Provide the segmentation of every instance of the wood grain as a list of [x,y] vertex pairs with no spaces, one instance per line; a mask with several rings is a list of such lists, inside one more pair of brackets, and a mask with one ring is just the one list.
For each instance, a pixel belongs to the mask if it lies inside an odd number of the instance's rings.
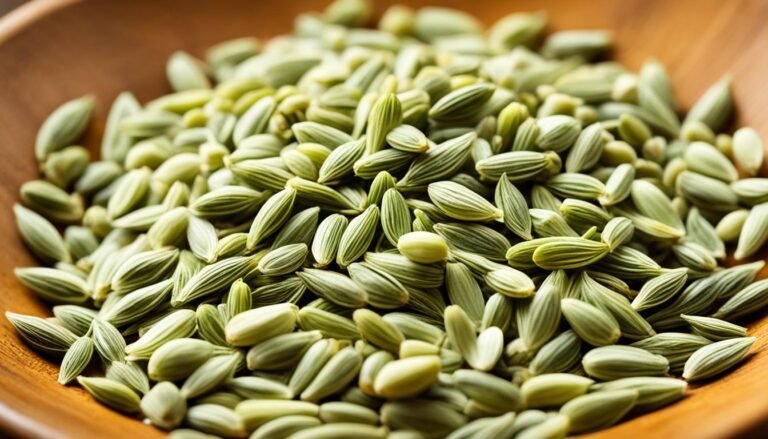
[[[110,101],[123,89],[133,90],[142,101],[169,90],[162,79],[165,59],[175,48],[201,54],[206,46],[224,39],[247,35],[267,37],[289,30],[295,15],[324,3],[307,0],[281,2],[178,0],[97,1],[69,4],[39,0],[26,5],[23,13],[12,13],[0,20],[0,143],[0,224],[6,246],[0,254],[0,309],[45,316],[50,315],[49,307],[24,290],[12,274],[13,267],[34,264],[17,236],[10,208],[17,198],[18,185],[36,175],[32,149],[36,129],[51,110],[64,100],[94,92],[99,102],[95,117],[84,143],[93,148],[100,133]],[[617,39],[616,59],[635,69],[647,58],[654,57],[666,63],[681,103],[688,107],[707,86],[728,71],[733,75],[739,123],[754,125],[768,140],[768,90],[764,79],[768,74],[768,2],[704,0],[593,0],[587,1],[525,0],[405,1],[411,5],[439,4],[468,10],[488,23],[512,11],[548,10],[552,29],[601,28],[613,31]],[[5,319],[0,317],[0,436],[39,438],[150,438],[163,436],[159,431],[99,406],[80,389],[56,384],[56,367],[22,345]],[[756,352],[742,367],[719,380],[693,389],[689,398],[666,409],[637,418],[590,437],[599,438],[710,438],[764,436],[768,428],[768,318],[750,325],[750,333],[759,337]],[[379,10],[391,2],[378,2]]]

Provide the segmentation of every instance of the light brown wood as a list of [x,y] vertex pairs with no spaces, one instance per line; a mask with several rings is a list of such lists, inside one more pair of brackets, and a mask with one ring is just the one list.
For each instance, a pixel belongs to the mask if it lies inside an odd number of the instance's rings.
[[[206,46],[224,39],[248,35],[267,37],[290,30],[295,14],[327,3],[308,0],[271,2],[264,1],[144,0],[75,3],[37,1],[27,4],[22,12],[9,14],[0,23],[0,217],[5,246],[0,255],[0,309],[45,316],[50,315],[49,307],[24,290],[13,276],[12,267],[34,264],[17,235],[10,207],[17,198],[18,185],[36,175],[33,147],[36,130],[47,114],[63,100],[93,92],[100,102],[84,144],[95,147],[110,102],[121,89],[134,90],[142,101],[168,91],[163,76],[165,58],[176,48],[200,54]],[[703,0],[594,0],[590,1],[522,0],[403,1],[410,5],[437,4],[467,9],[488,23],[512,11],[548,10],[552,29],[602,28],[614,31],[617,40],[616,59],[636,69],[648,57],[663,60],[671,73],[680,103],[688,107],[708,85],[727,72],[732,73],[740,123],[753,125],[768,140],[768,55],[768,2]],[[56,384],[56,366],[22,345],[5,318],[0,318],[0,436],[52,438],[160,438],[161,432],[98,405],[81,389]],[[758,337],[754,355],[743,366],[719,380],[694,389],[688,398],[666,409],[637,418],[591,436],[597,438],[709,438],[765,436],[768,428],[768,319],[751,323],[750,332]],[[379,2],[379,9],[390,2]]]

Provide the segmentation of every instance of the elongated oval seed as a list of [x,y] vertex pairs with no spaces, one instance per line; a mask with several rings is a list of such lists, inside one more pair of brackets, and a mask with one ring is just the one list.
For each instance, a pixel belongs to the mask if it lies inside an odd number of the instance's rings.
[[384,315],[384,320],[397,327],[404,335],[408,339],[412,339],[424,341],[431,344],[440,345],[446,336],[443,330],[422,320],[419,315],[397,312],[392,312]]
[[285,169],[274,165],[264,160],[244,160],[236,163],[227,164],[228,169],[237,177],[255,189],[260,190],[269,190],[278,192],[283,190],[288,180],[294,177],[292,173]]
[[551,270],[556,269],[569,269],[578,268],[593,264],[601,259],[608,254],[609,248],[607,244],[580,238],[561,237],[553,242],[549,242],[540,246],[533,252],[532,259],[539,267]]
[[478,349],[474,323],[469,318],[466,314],[463,309],[456,305],[451,305],[444,310],[444,320],[447,336],[450,341],[453,348],[457,350],[465,360],[469,358],[476,358]]
[[588,175],[575,173],[562,173],[550,178],[547,182],[547,188],[551,190],[555,195],[567,198],[573,198],[587,200],[597,200],[606,193],[606,188],[604,184],[595,178]]
[[504,345],[504,335],[501,329],[495,326],[491,326],[483,330],[479,335],[476,342],[477,348],[475,355],[467,358],[467,361],[475,370],[486,371],[493,369],[501,357]]
[[502,175],[506,174],[508,179],[513,183],[531,181],[534,177],[551,175],[559,171],[561,164],[559,156],[553,151],[544,152],[526,151],[513,151],[499,154],[480,160],[476,163],[475,167],[480,176],[490,180],[498,180]]
[[686,162],[686,166],[689,170],[730,183],[738,179],[738,172],[735,167],[728,158],[724,155],[714,146],[704,142],[692,142],[685,151],[684,158]]
[[547,343],[536,353],[531,361],[529,368],[532,373],[536,374],[562,372],[568,370],[580,360],[580,353],[581,341],[578,335],[574,331],[570,330],[562,333]]
[[322,425],[322,421],[316,417],[303,415],[288,415],[274,419],[263,424],[252,433],[253,439],[280,439],[287,438],[299,431]]
[[398,308],[404,306],[408,301],[410,296],[408,290],[394,277],[365,263],[355,263],[348,266],[348,271],[353,281],[366,291],[370,303],[378,308],[389,309]]
[[638,391],[638,398],[634,407],[635,410],[652,410],[669,404],[684,397],[688,385],[685,381],[673,378],[663,377],[630,377],[611,381],[594,385],[591,389],[596,391],[629,389]]
[[511,297],[523,298],[533,295],[535,286],[530,278],[524,273],[513,268],[503,267],[489,272],[484,277],[487,286],[493,290],[506,296]]
[[77,222],[82,218],[83,212],[82,199],[77,195],[70,195],[63,189],[50,182],[39,180],[34,180],[23,183],[19,191],[22,202],[29,207],[55,222],[68,223]]
[[454,138],[433,147],[413,161],[407,172],[397,184],[397,188],[422,187],[430,183],[452,175],[465,163],[470,154],[471,148],[477,136],[473,131]]
[[617,204],[626,199],[630,195],[636,173],[635,168],[630,164],[626,163],[622,163],[615,168],[608,179],[605,184],[605,193],[598,198],[601,205],[606,206],[611,206]]
[[176,427],[181,424],[187,411],[187,405],[186,401],[182,396],[179,390],[172,382],[166,381],[156,384],[142,399],[140,405],[143,414],[149,419],[152,424],[164,429],[171,429]]
[[723,241],[729,243],[737,241],[747,217],[749,215],[749,211],[745,209],[738,209],[727,214],[720,220],[716,226],[716,231],[719,238]]
[[537,142],[537,146],[541,149],[547,151],[563,152],[572,146],[578,137],[581,130],[581,126],[575,118],[565,115],[560,114],[556,115],[540,117],[537,122],[540,132]]
[[82,304],[89,298],[90,294],[89,288],[85,280],[73,274],[60,270],[41,267],[32,267],[28,268],[18,268],[14,270],[14,273],[21,283],[32,290],[44,299],[54,303]]
[[411,261],[404,256],[390,253],[372,253],[370,252],[365,254],[365,262],[376,268],[381,270],[393,276],[407,287],[420,288],[436,288],[442,285],[444,277],[442,267],[437,264],[422,264]]
[[395,358],[393,354],[387,351],[379,350],[369,355],[364,361],[361,368],[358,379],[358,386],[361,392],[369,396],[374,397],[378,396],[374,386],[375,381],[382,368],[387,364],[395,360]]
[[746,178],[731,183],[731,188],[736,194],[740,201],[749,205],[754,205],[768,201],[768,179],[764,178]]
[[444,239],[440,236],[436,234],[427,232],[413,232],[401,235],[397,243],[398,251],[412,261],[427,264],[443,261],[448,257],[448,247]]
[[730,77],[726,76],[706,90],[704,93],[689,111],[684,122],[700,121],[708,125],[714,131],[720,132],[720,131],[731,116],[732,106],[732,97],[730,89]]
[[434,355],[425,355],[406,358],[390,362],[384,365],[375,377],[374,390],[376,394],[391,399],[398,399],[414,397],[421,393],[436,381],[440,370],[440,358]]
[[298,313],[298,326],[305,331],[318,330],[325,336],[345,340],[351,340],[360,338],[360,335],[353,321],[346,317],[314,307],[304,307]]
[[216,262],[210,265],[205,266],[193,273],[189,279],[180,291],[172,297],[171,304],[177,306],[185,304],[223,289],[255,267],[262,255],[257,254],[253,256],[233,257]]
[[741,316],[747,315],[761,309],[768,301],[768,280],[761,280],[743,288],[734,295],[714,313],[713,317],[733,320]]
[[378,413],[372,409],[356,404],[345,402],[329,402],[321,405],[319,415],[322,421],[326,423],[354,423],[374,425],[378,425]]
[[504,411],[512,411],[519,410],[523,403],[522,397],[519,388],[509,381],[486,372],[467,369],[461,369],[454,372],[452,376],[457,387],[469,397],[485,406]]
[[261,273],[268,276],[278,276],[292,273],[302,266],[309,251],[307,245],[303,243],[291,244],[280,247],[273,250],[268,253],[259,261],[258,268]]
[[697,208],[691,208],[688,213],[688,217],[686,223],[688,238],[693,242],[700,245],[706,249],[716,258],[720,259],[724,258],[726,252],[724,243],[717,234],[716,230],[708,220],[703,217]]
[[399,238],[411,231],[411,217],[405,199],[394,187],[386,191],[383,196],[381,206],[381,221],[382,229],[388,241],[393,245],[397,245]]
[[666,374],[669,368],[669,361],[662,356],[651,353],[636,347],[615,345],[595,348],[585,354],[582,361],[585,371],[591,376],[605,380],[609,380],[634,376],[657,376]]
[[345,267],[358,259],[364,255],[372,241],[378,225],[379,219],[379,208],[375,205],[371,205],[362,213],[350,221],[349,224],[343,232],[340,241],[336,261],[341,267]]
[[110,197],[107,206],[107,213],[109,218],[114,219],[118,218],[132,210],[145,196],[149,189],[151,173],[146,167],[128,172],[123,178],[117,180],[117,185],[115,189],[115,196]]
[[586,169],[589,169],[595,165],[599,159],[602,151],[604,141],[602,135],[603,132],[601,124],[595,123],[585,128],[579,135],[569,153],[565,163],[566,172],[579,172]]
[[[195,332],[196,326],[196,316],[194,311],[184,309],[171,312],[153,325],[137,340],[124,348],[129,360],[145,359],[149,359],[154,351],[169,341],[178,338],[185,338],[190,336]],[[121,336],[119,341],[124,343]]]
[[248,352],[246,357],[247,367],[252,370],[277,370],[292,366],[298,363],[305,351],[315,342],[322,338],[320,331],[306,331],[302,332],[288,333],[275,336],[252,347]]
[[633,202],[639,211],[644,215],[670,226],[680,230],[684,230],[684,226],[679,216],[675,211],[668,197],[657,187],[651,183],[643,180],[636,180],[632,185],[631,195]]
[[122,361],[125,357],[126,343],[121,333],[111,324],[96,317],[92,323],[92,335],[96,349],[102,359],[109,362]]
[[485,306],[482,318],[480,324],[480,329],[483,330],[495,326],[505,331],[509,331],[512,327],[514,314],[513,304],[513,300],[500,293],[497,293],[490,296]]
[[179,251],[175,249],[161,249],[137,253],[130,257],[124,262],[120,264],[112,278],[111,285],[111,289],[119,293],[122,293],[146,286],[156,282],[173,268],[178,260],[179,255]]
[[243,312],[233,317],[227,324],[225,330],[227,342],[235,346],[253,346],[276,335],[290,332],[295,328],[296,316],[298,308],[291,303],[272,305]]
[[207,433],[229,437],[243,437],[246,433],[244,423],[240,415],[230,408],[214,404],[201,404],[189,408],[186,417],[186,421],[197,430]]
[[96,400],[116,410],[126,413],[134,413],[140,411],[140,398],[134,391],[124,384],[106,378],[81,376],[76,379]]
[[414,152],[423,153],[429,148],[429,144],[425,135],[417,128],[410,125],[400,125],[389,132],[386,137],[387,144],[396,149],[408,152]]
[[66,353],[72,344],[76,342],[77,338],[72,332],[47,320],[42,318],[14,313],[6,311],[5,315],[22,338],[34,348],[51,355],[62,356]]
[[80,337],[70,346],[63,358],[59,372],[58,381],[61,384],[67,384],[78,376],[87,366],[91,359],[94,348],[93,340],[89,337]]
[[290,399],[293,395],[289,388],[284,384],[269,379],[256,376],[242,376],[226,379],[226,387],[242,398],[251,399],[258,399],[262,398],[269,399]]
[[344,422],[342,423],[331,423],[309,428],[299,431],[291,436],[297,439],[324,439],[347,438],[374,439],[383,439],[387,437],[387,432],[385,428],[361,423]]
[[691,326],[692,330],[695,334],[700,335],[711,340],[716,341],[732,338],[746,337],[747,333],[747,328],[712,317],[693,316],[681,315],[682,318]]
[[394,128],[400,125],[402,121],[402,105],[397,96],[393,93],[389,93],[381,96],[377,99],[368,115],[368,120],[366,132],[366,146],[365,150],[367,154],[371,154],[381,149],[385,141],[386,136]]
[[641,311],[661,304],[669,300],[682,289],[688,277],[686,268],[680,268],[669,271],[651,279],[645,283],[632,303],[632,307],[638,311]]
[[523,383],[520,390],[525,403],[528,408],[545,407],[558,407],[575,398],[586,393],[594,381],[588,378],[570,374],[562,373],[554,373],[540,375],[530,378]]
[[294,201],[296,197],[296,190],[291,188],[287,188],[269,198],[263,205],[254,219],[249,231],[247,247],[253,250],[263,239],[276,232],[288,218],[288,213],[292,209]]
[[[518,326],[518,331],[521,338],[530,349],[535,351],[550,339],[557,329],[560,322],[560,317],[561,313],[560,300],[564,292],[554,286],[542,286],[533,297],[526,310],[522,318],[522,322]],[[518,310],[518,317],[522,311]]]
[[315,266],[321,268],[326,266],[336,259],[338,247],[340,243],[342,235],[348,224],[348,220],[343,215],[337,214],[331,214],[318,225],[311,247],[312,255],[315,260]]
[[768,203],[764,203],[753,207],[747,216],[740,234],[736,250],[733,256],[738,260],[742,260],[754,254],[768,239]]
[[226,323],[223,317],[216,307],[210,304],[200,304],[196,311],[196,318],[198,329],[198,333],[202,339],[214,344],[221,346],[227,345],[224,328]]
[[742,360],[756,340],[755,337],[742,337],[724,340],[705,346],[694,352],[686,362],[683,372],[683,378],[687,381],[699,381],[719,374],[729,369]]
[[381,348],[394,353],[398,352],[400,343],[405,339],[402,332],[394,325],[386,321],[379,315],[367,309],[358,309],[353,314],[353,318],[362,337],[369,342]]
[[446,288],[451,304],[461,306],[472,320],[478,321],[482,318],[484,306],[484,297],[480,286],[467,266],[461,263],[457,263],[449,262],[446,266],[445,282]]
[[248,430],[255,429],[268,422],[283,416],[296,416],[296,415],[316,417],[319,413],[319,406],[313,403],[302,401],[286,401],[262,399],[252,399],[243,401],[236,406],[235,410],[243,419]]
[[612,390],[614,391],[597,392],[581,396],[570,401],[561,408],[560,413],[570,418],[569,432],[577,433],[595,430],[607,427],[619,421],[625,414],[631,410],[638,398],[639,393],[635,390]]
[[529,213],[531,217],[533,228],[536,234],[541,237],[576,237],[578,235],[568,224],[564,216],[557,212],[541,209],[530,209]]
[[467,422],[467,418],[445,402],[422,399],[412,399],[410,400],[387,402],[381,407],[381,418],[383,424],[394,430],[406,429],[415,430],[429,437],[441,437],[463,425]]
[[678,192],[694,205],[719,211],[729,211],[736,207],[738,200],[737,196],[733,190],[725,183],[719,180],[686,170],[681,173],[677,178],[676,185]]
[[500,210],[479,195],[464,186],[454,182],[446,181],[429,184],[428,191],[430,198],[440,210],[450,217],[460,220],[469,221],[480,221],[497,220],[502,218],[503,214]]
[[125,384],[135,391],[140,394],[146,394],[150,389],[149,379],[143,368],[137,362],[121,361],[113,361],[107,368],[105,375],[108,378]]
[[754,129],[749,127],[745,127],[737,130],[733,136],[733,150],[734,160],[750,175],[754,175],[759,171],[762,166],[765,152],[762,139]]
[[105,320],[118,327],[122,326],[135,321],[146,315],[156,308],[167,299],[172,289],[172,280],[166,280],[156,284],[141,288],[127,294],[121,298],[100,316]]
[[334,149],[324,161],[318,172],[318,182],[323,183],[332,182],[341,178],[354,172],[354,163],[362,157],[365,150],[365,138],[361,139],[344,144]]
[[53,112],[48,117],[41,127],[37,135],[35,146],[35,151],[38,161],[43,161],[48,154],[71,144],[83,133],[90,119],[94,101],[92,97],[86,96],[65,103],[60,106]]
[[97,317],[97,311],[76,305],[59,305],[52,308],[53,314],[62,326],[79,336],[82,336],[86,334],[90,328],[92,321]]
[[577,335],[585,341],[595,346],[603,346],[610,345],[616,342],[621,335],[618,324],[612,316],[598,308],[580,300],[570,298],[566,298],[561,301],[561,308],[563,315]]
[[329,359],[338,352],[340,348],[340,344],[334,340],[324,339],[316,342],[306,351],[297,365],[288,383],[288,387],[294,395],[299,394],[309,385]]
[[157,381],[175,381],[187,377],[210,358],[216,351],[215,346],[206,341],[188,338],[179,338],[181,339],[172,340],[162,346],[152,353],[147,366],[147,371],[150,378]]
[[46,219],[37,213],[16,203],[13,208],[17,226],[23,240],[36,256],[45,262],[52,261],[60,261],[67,262],[71,260],[64,241],[59,233],[53,225]]
[[495,195],[495,202],[497,207],[502,210],[504,222],[507,228],[518,236],[525,240],[532,240],[531,229],[531,219],[528,210],[528,206],[525,199],[518,189],[513,186],[505,173],[501,177],[497,183]]
[[316,401],[337,393],[343,390],[355,377],[358,373],[362,364],[362,356],[352,347],[347,347],[336,353],[319,371],[315,377],[301,394],[300,397],[303,401]]
[[199,367],[185,380],[180,390],[183,397],[189,399],[206,393],[221,386],[235,371],[238,365],[242,360],[242,354],[237,352],[229,355],[214,356]]
[[367,293],[350,278],[341,273],[316,269],[305,268],[303,271],[295,273],[302,280],[308,289],[317,295],[339,305],[348,307],[357,308],[364,306],[369,300]]
[[458,89],[444,96],[433,105],[429,112],[429,117],[437,121],[448,122],[463,119],[479,108],[484,103],[491,98],[495,88],[492,84],[480,83]]
[[615,217],[606,223],[601,234],[601,240],[609,246],[610,252],[622,245],[630,241],[634,233],[634,226],[631,220],[623,217]]

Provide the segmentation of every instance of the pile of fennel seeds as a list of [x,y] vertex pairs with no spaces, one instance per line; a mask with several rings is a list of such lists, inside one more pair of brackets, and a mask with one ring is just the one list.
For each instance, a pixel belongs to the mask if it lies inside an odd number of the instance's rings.
[[78,382],[101,403],[172,432],[172,438],[224,437],[281,438],[557,437],[605,428],[629,415],[651,411],[683,398],[688,382],[710,379],[737,365],[755,342],[735,320],[762,313],[768,298],[768,280],[754,282],[763,261],[722,268],[728,243],[739,261],[754,256],[768,238],[768,179],[757,177],[763,163],[763,141],[751,127],[726,134],[733,104],[727,78],[710,87],[682,120],[663,66],[650,61],[636,74],[613,62],[591,62],[611,48],[608,34],[594,31],[565,31],[543,36],[547,16],[541,13],[507,15],[486,31],[474,18],[452,9],[391,7],[371,30],[369,3],[359,0],[340,0],[321,14],[299,15],[294,33],[263,43],[247,38],[221,43],[207,51],[204,62],[180,51],[169,58],[166,75],[175,92],[142,105],[127,91],[115,100],[107,122],[99,162],[76,143],[88,124],[93,102],[87,97],[64,103],[42,125],[34,148],[44,176],[21,186],[21,203],[14,207],[21,238],[45,266],[16,269],[18,280],[54,306],[52,319],[6,313],[24,341],[43,354],[61,360],[60,383]]

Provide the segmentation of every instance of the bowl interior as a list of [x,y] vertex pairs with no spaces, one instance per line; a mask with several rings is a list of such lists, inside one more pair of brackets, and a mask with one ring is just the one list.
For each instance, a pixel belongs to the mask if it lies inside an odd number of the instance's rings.
[[[36,265],[16,233],[11,207],[17,199],[20,184],[37,176],[33,148],[36,131],[49,112],[65,100],[91,93],[98,99],[95,115],[83,143],[95,153],[110,103],[121,90],[132,90],[142,102],[169,91],[163,68],[168,55],[179,48],[200,56],[207,46],[226,39],[243,36],[269,37],[290,30],[296,14],[321,7],[328,1],[295,0],[279,2],[179,0],[136,0],[129,2],[75,2],[58,8],[32,3],[0,21],[0,149],[0,220],[6,247],[0,254],[0,309],[48,317],[51,308],[20,286],[13,274],[13,267]],[[687,108],[708,85],[730,71],[738,110],[737,124],[751,124],[768,140],[768,88],[763,85],[768,66],[765,50],[768,45],[768,7],[758,2],[722,2],[713,0],[641,1],[616,2],[609,0],[575,1],[446,0],[442,1],[402,0],[409,5],[439,4],[469,11],[488,24],[510,12],[544,10],[550,15],[550,30],[598,28],[612,30],[617,40],[615,58],[636,70],[646,58],[655,57],[668,66],[679,101]],[[0,430],[23,437],[65,437],[94,438],[109,435],[114,438],[159,437],[161,432],[101,406],[78,387],[63,387],[56,383],[57,367],[22,344],[5,318],[0,318]],[[768,413],[765,388],[754,384],[768,382],[768,354],[758,352],[742,367],[721,380],[693,389],[694,395],[662,411],[646,415],[595,435],[615,438],[641,433],[654,437],[718,437],[758,429]],[[750,332],[758,337],[757,350],[762,352],[768,338],[766,321],[752,323]],[[383,10],[390,1],[377,1],[377,10]]]

